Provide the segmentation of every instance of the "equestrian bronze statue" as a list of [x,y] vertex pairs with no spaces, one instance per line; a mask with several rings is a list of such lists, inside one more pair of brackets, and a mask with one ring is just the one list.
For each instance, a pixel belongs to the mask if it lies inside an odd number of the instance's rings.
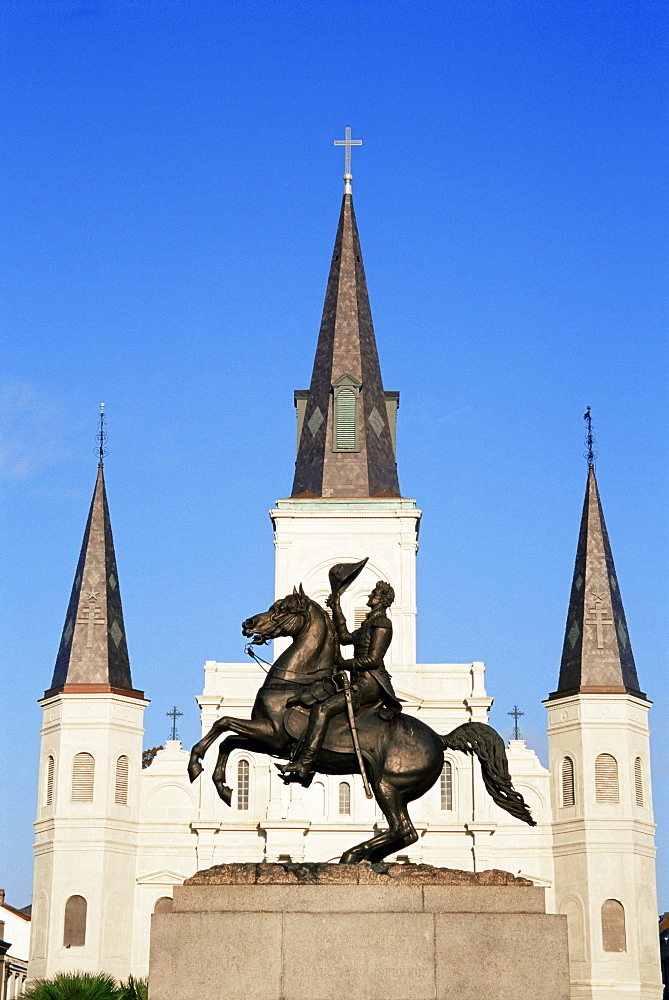
[[[340,605],[340,593],[356,578],[366,561],[334,566],[330,572],[332,618],[300,588],[242,624],[242,633],[258,646],[283,636],[293,640],[271,667],[255,699],[250,720],[222,716],[192,749],[188,770],[192,782],[202,773],[201,759],[222,733],[233,733],[222,740],[212,778],[220,797],[230,806],[233,796],[224,776],[229,755],[235,749],[268,754],[288,762],[277,765],[283,779],[309,785],[315,773],[339,775],[361,773],[388,821],[388,829],[344,852],[340,863],[377,862],[419,839],[408,813],[408,803],[424,795],[440,778],[446,748],[478,756],[485,785],[496,804],[529,825],[536,825],[522,796],[512,787],[502,738],[487,723],[467,722],[442,737],[421,721],[403,712],[383,660],[392,639],[392,626],[386,611],[394,599],[393,587],[381,580],[367,599],[370,610],[360,627],[349,633]],[[343,659],[340,645],[353,645],[353,659]]]

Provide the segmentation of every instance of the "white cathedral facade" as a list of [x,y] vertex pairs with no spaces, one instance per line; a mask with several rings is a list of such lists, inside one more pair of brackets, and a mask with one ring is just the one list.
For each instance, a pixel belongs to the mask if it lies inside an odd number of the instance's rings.
[[[216,754],[211,749],[201,778],[191,786],[186,773],[188,753],[173,740],[142,769],[144,696],[131,682],[115,556],[103,477],[100,465],[53,679],[44,697],[36,835],[30,979],[75,969],[108,971],[119,978],[147,975],[151,913],[171,906],[172,887],[204,867],[227,862],[332,861],[386,822],[373,801],[366,800],[359,777],[317,776],[309,788],[283,784],[270,757],[234,750],[228,764],[228,781],[234,791],[231,808],[218,798],[210,777]],[[511,740],[507,750],[511,775],[538,823],[532,829],[496,807],[485,791],[476,760],[447,750],[441,781],[410,808],[419,838],[399,859],[478,871],[493,868],[519,873],[546,889],[548,910],[567,914],[573,999],[659,1000],[662,994],[659,967],[647,699],[640,691],[592,465],[589,471],[558,687],[547,699],[549,770],[522,740]],[[327,570],[335,563],[369,560],[342,603],[350,627],[361,619],[367,595],[378,579],[390,581],[397,596],[390,610],[394,636],[385,662],[405,710],[444,734],[467,720],[486,722],[490,705],[483,662],[416,664],[416,553],[421,510],[399,490],[394,450],[398,394],[383,389],[349,184],[342,205],[310,389],[296,392],[298,443],[294,490],[270,512],[275,531],[275,598],[283,597],[301,582],[308,595],[323,602],[329,591]],[[200,704],[203,734],[221,714],[248,717],[264,675],[258,664],[206,662]]]

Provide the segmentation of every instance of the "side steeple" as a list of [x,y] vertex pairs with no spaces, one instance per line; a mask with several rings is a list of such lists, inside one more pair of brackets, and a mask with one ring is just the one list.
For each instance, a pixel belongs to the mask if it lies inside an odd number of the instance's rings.
[[103,457],[104,430],[101,422],[99,463],[97,477],[50,689],[45,694],[45,698],[62,691],[74,693],[79,692],[111,691],[143,697],[143,692],[133,691],[113,539],[104,480]]
[[400,493],[394,450],[394,425],[399,393],[384,392],[350,185],[351,176],[347,169],[346,184],[332,259],[310,388],[294,394],[298,414],[298,444],[295,474],[292,497],[399,497]]
[[593,694],[626,693],[645,699],[640,690],[618,582],[595,475],[593,444],[588,408],[586,415],[588,422],[588,475],[574,570],[557,691],[550,695],[551,700],[580,692]]

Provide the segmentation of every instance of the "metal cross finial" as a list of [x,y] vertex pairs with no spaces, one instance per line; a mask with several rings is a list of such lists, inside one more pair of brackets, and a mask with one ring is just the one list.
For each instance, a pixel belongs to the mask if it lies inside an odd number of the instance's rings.
[[172,718],[171,740],[174,741],[178,739],[178,735],[176,725],[176,719],[184,715],[174,706],[171,712],[166,713],[167,716]]
[[519,740],[521,736],[518,723],[518,719],[523,716],[524,716],[524,712],[520,711],[515,704],[513,711],[506,713],[510,716],[514,717],[514,731],[513,740]]
[[104,414],[105,403],[100,403],[100,420],[99,429],[97,437],[98,441],[99,467],[103,465],[104,457],[109,453],[105,446],[107,439],[107,434],[105,428],[105,412]]
[[592,432],[592,426],[591,407],[587,406],[584,416],[587,428],[585,442],[587,449],[584,453],[584,457],[587,459],[589,467],[594,468],[594,464],[597,454],[594,450],[595,438]]
[[333,145],[345,147],[345,172],[344,176],[345,184],[345,193],[352,193],[351,186],[352,177],[351,170],[351,145],[361,146],[363,144],[362,140],[351,140],[351,127],[346,127],[345,132],[345,140],[333,140]]

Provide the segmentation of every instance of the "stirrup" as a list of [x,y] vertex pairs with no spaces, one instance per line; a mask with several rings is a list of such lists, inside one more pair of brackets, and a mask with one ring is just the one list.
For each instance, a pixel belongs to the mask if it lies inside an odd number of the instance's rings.
[[286,764],[275,763],[276,766],[284,783],[298,782],[305,787],[309,787],[315,775],[315,771],[310,768],[309,764],[304,765],[294,761]]

